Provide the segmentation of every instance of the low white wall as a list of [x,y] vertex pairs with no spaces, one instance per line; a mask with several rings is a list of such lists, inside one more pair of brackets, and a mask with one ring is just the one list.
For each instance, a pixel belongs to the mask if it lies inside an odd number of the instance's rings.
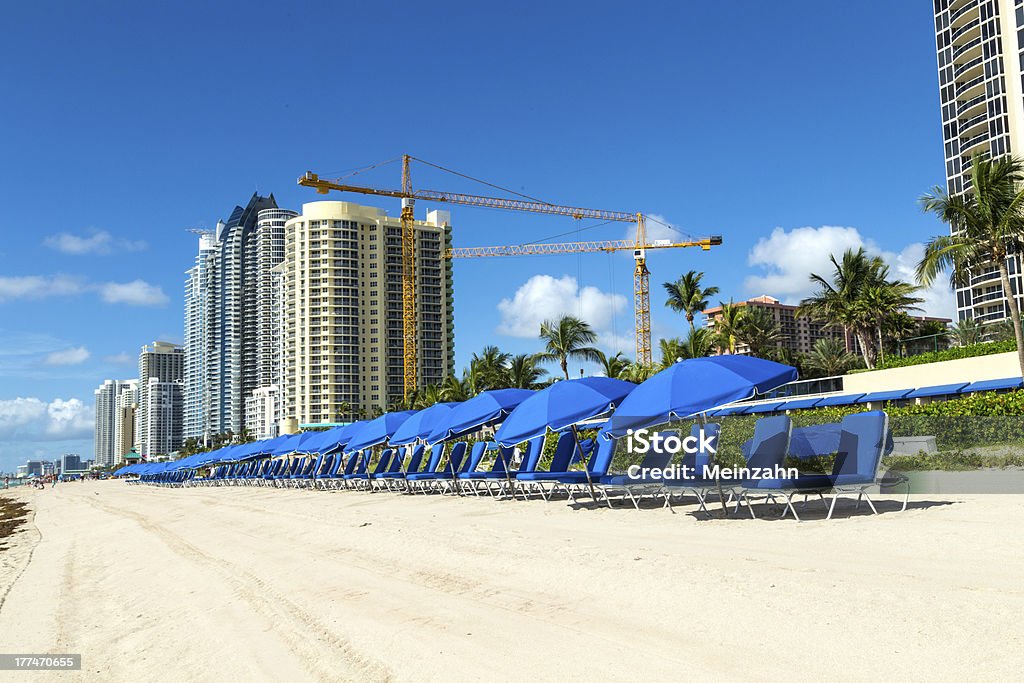
[[864,393],[942,385],[963,382],[1020,377],[1021,373],[1016,352],[1009,352],[961,359],[850,374],[843,377],[843,393]]

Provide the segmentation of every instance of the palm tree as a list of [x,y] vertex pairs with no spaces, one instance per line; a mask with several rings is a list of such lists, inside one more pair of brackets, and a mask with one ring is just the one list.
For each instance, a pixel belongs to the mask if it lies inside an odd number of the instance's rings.
[[529,354],[519,354],[511,357],[508,368],[509,383],[512,388],[531,389],[537,388],[542,377],[547,374],[546,370],[538,366],[536,356]]
[[541,325],[539,338],[546,342],[546,350],[536,355],[537,360],[544,362],[558,362],[566,379],[568,379],[568,361],[572,359],[595,362],[600,362],[602,352],[590,345],[596,342],[598,336],[587,323],[572,316],[564,316],[556,321],[546,321]]
[[886,302],[887,315],[913,307],[920,299],[913,296],[918,287],[896,280],[889,280],[889,270],[880,257],[867,255],[863,248],[846,250],[839,261],[834,254],[829,258],[834,268],[831,280],[814,273],[809,278],[819,287],[815,294],[802,300],[796,315],[817,320],[830,327],[840,327],[857,338],[867,368],[873,368],[877,350],[875,341],[881,321],[871,302]]
[[773,315],[764,309],[760,308],[752,308],[745,313],[738,331],[737,338],[739,342],[748,346],[750,355],[758,357],[766,357],[778,347],[780,341],[784,339],[780,326]]
[[1003,320],[986,325],[984,329],[985,336],[994,341],[1008,341],[1014,339],[1014,333],[1012,321],[1008,320]]
[[661,338],[659,342],[661,356],[660,369],[664,369],[671,366],[679,360],[690,357],[688,351],[686,342],[679,338]]
[[469,384],[465,379],[461,380],[453,375],[448,375],[442,382],[440,390],[440,396],[446,401],[459,402],[467,400],[476,394],[470,389]]
[[844,342],[833,338],[823,338],[816,341],[811,351],[803,358],[803,366],[815,374],[822,376],[831,376],[843,374],[858,364],[858,358],[855,354],[848,352]]
[[884,362],[884,348],[883,333],[889,319],[908,310],[917,308],[914,304],[921,302],[920,298],[912,296],[919,288],[913,285],[897,281],[893,282],[887,281],[883,275],[880,282],[866,287],[863,293],[861,304],[864,308],[864,316],[866,320],[872,320],[877,336],[879,360]]
[[471,359],[470,364],[474,371],[475,384],[478,391],[488,389],[506,388],[508,384],[508,369],[507,365],[513,354],[501,351],[497,346],[487,345],[478,356],[475,352]]
[[692,358],[698,358],[708,356],[714,348],[714,336],[711,331],[705,328],[697,328],[692,330],[683,343],[681,350],[683,359]]
[[662,283],[668,295],[665,305],[677,312],[683,312],[690,326],[691,332],[694,328],[694,320],[696,313],[704,311],[708,307],[709,298],[719,293],[719,287],[702,287],[700,283],[705,273],[692,270],[681,276],[677,281]]
[[910,315],[905,312],[900,312],[888,317],[884,322],[884,331],[885,335],[894,341],[897,347],[903,355],[906,355],[906,341],[914,338],[920,335],[921,328],[918,324]]
[[643,382],[658,372],[661,368],[650,365],[642,364],[634,361],[624,368],[618,377],[623,380],[638,384]]
[[938,186],[920,199],[923,210],[934,214],[951,227],[951,234],[937,236],[927,244],[916,274],[920,284],[927,285],[949,269],[952,285],[965,285],[973,275],[993,266],[997,269],[1014,331],[1020,368],[1024,374],[1024,333],[1017,299],[1010,285],[1007,258],[1024,248],[1024,190],[1020,186],[1024,176],[1024,161],[1008,156],[995,160],[976,153],[972,158],[970,191],[951,195]]
[[441,385],[426,385],[421,391],[414,392],[412,404],[408,407],[411,409],[421,410],[429,407],[439,402],[443,401],[443,391]]
[[735,304],[731,299],[729,303],[720,302],[721,314],[715,319],[714,328],[716,335],[716,345],[731,354],[735,354],[738,334],[746,309],[743,304]]
[[954,342],[959,346],[966,346],[980,343],[983,339],[984,328],[982,324],[973,319],[965,319],[961,320],[950,328],[950,334]]
[[631,361],[620,351],[613,356],[608,356],[602,352],[600,362],[604,375],[611,378],[618,378],[622,373],[625,368],[631,365]]

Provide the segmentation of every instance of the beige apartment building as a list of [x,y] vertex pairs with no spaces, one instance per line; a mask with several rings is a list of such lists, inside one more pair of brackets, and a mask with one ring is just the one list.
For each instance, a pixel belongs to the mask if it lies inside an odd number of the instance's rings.
[[[842,329],[825,327],[823,323],[796,316],[797,306],[783,304],[777,299],[767,295],[764,295],[740,302],[735,305],[754,309],[760,309],[769,313],[779,325],[782,337],[777,346],[797,353],[809,353],[817,340],[825,338],[833,338],[844,342],[849,350],[854,350],[855,344],[852,334],[848,340]],[[705,314],[706,318],[705,327],[714,333],[717,321],[721,318],[722,310],[721,305],[706,309]],[[749,354],[749,348],[743,344],[739,344],[736,349],[737,354]]]
[[[328,424],[368,415],[403,400],[401,265],[401,221],[379,209],[337,200],[305,203],[301,214],[285,223],[285,260],[275,269],[281,273],[284,382],[282,434],[307,425]],[[441,257],[451,241],[450,217],[446,211],[429,211],[426,221],[417,221],[416,259],[419,385],[438,384],[454,370],[452,279],[451,261]]]
[[[782,336],[775,346],[780,349],[786,349],[794,353],[808,354],[819,339],[828,338],[836,339],[844,343],[847,350],[853,353],[860,353],[860,346],[855,336],[847,333],[841,328],[827,327],[821,322],[796,316],[798,306],[784,304],[774,297],[763,295],[735,304],[750,309],[759,309],[767,312],[779,326]],[[716,322],[721,318],[722,312],[721,306],[705,309],[705,327],[714,333]],[[950,323],[949,319],[924,316],[910,316],[918,322],[931,321]],[[750,350],[745,344],[738,344],[736,350],[737,354],[748,354]]]

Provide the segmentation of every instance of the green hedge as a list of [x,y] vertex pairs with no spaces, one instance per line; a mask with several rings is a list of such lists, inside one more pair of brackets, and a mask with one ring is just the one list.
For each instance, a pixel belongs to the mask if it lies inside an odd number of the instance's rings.
[[1016,351],[1016,344],[1014,340],[982,343],[959,347],[955,347],[940,351],[929,352],[905,357],[889,356],[882,362],[878,363],[875,369],[884,369],[909,366],[951,360]]

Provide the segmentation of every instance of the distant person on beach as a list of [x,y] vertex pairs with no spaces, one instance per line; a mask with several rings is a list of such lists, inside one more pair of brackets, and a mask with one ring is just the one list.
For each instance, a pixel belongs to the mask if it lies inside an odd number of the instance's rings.
[[4,488],[9,490],[10,486],[10,477],[5,475],[4,480]]

